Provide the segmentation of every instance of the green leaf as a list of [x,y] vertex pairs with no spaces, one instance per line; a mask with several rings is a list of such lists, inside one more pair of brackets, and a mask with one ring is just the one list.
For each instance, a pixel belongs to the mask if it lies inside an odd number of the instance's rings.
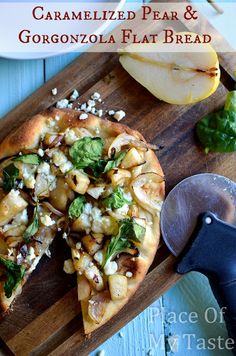
[[130,205],[132,203],[124,197],[124,194],[122,189],[119,186],[115,188],[111,195],[110,195],[105,199],[103,200],[104,204],[107,208],[113,209],[117,209],[120,208],[126,204]]
[[227,96],[224,108],[225,111],[232,111],[236,113],[236,90],[229,92]]
[[73,144],[69,151],[70,157],[72,158],[74,166],[78,169],[82,169],[89,168],[91,169],[95,178],[101,177],[101,174],[105,173],[119,165],[125,156],[128,150],[121,151],[115,158],[107,160],[102,159],[102,155],[104,144],[102,139],[98,137],[93,138],[89,137],[84,137]]
[[196,132],[199,139],[201,143],[204,147],[207,154],[209,151],[225,153],[226,152],[232,152],[236,151],[236,90],[228,93],[224,108],[225,109],[218,112],[208,114],[199,121],[196,126]]
[[142,242],[143,239],[145,235],[146,229],[135,221],[134,219],[123,219],[121,222],[120,232],[121,236],[125,236],[127,238],[132,241],[138,242]]
[[236,113],[228,111],[223,110],[216,113],[212,113],[206,116],[198,122],[196,129],[197,135],[200,141],[204,147],[211,151],[218,152],[231,152],[236,151]]
[[20,161],[27,164],[38,165],[42,162],[41,156],[40,158],[37,154],[23,154],[21,155],[20,155],[15,158],[14,157],[14,161]]
[[99,176],[100,178],[101,174],[106,173],[112,169],[118,167],[125,156],[128,150],[124,150],[120,152],[119,152],[115,158],[107,160],[102,159],[96,162],[92,165],[89,167],[92,169],[94,177],[98,178]]
[[23,238],[26,243],[29,243],[31,241],[31,237],[33,237],[37,232],[39,228],[39,221],[38,210],[38,206],[36,206],[34,210],[33,220],[32,221],[30,225],[28,226],[23,235]]
[[111,259],[116,255],[119,253],[123,252],[123,251],[131,246],[131,242],[135,241],[136,242],[141,242],[143,239],[145,235],[146,229],[134,221],[134,219],[123,219],[120,226],[119,231],[117,235],[112,237],[107,247],[104,261],[103,266],[105,266],[106,262],[110,259]]
[[5,294],[7,298],[11,298],[13,290],[16,288],[24,276],[25,272],[25,268],[22,266],[18,265],[14,262],[10,260],[7,260],[1,257],[0,258],[0,263],[5,266],[6,270],[6,275],[7,279],[4,284],[4,288]]
[[131,246],[130,242],[125,238],[122,238],[119,233],[118,235],[112,237],[106,250],[105,259],[105,260],[103,264],[104,267],[108,260],[119,253],[120,253]]
[[69,207],[68,214],[69,218],[73,220],[77,219],[82,213],[84,208],[84,206],[86,202],[86,200],[84,196],[81,195],[79,196],[73,200]]
[[116,157],[116,158],[112,160],[108,160],[103,172],[105,173],[119,166],[122,161],[124,158],[128,150],[124,150],[120,152],[119,152]]
[[104,147],[103,140],[99,137],[85,137],[75,142],[69,151],[70,157],[71,157],[76,168],[81,169],[92,166],[94,164],[99,160],[101,159],[103,150],[103,145]]
[[92,169],[93,175],[95,178],[99,178],[104,171],[104,169],[107,163],[107,161],[103,159],[100,160],[96,162],[91,166],[89,167]]
[[16,186],[16,181],[19,175],[19,169],[16,167],[15,167],[13,163],[3,169],[3,189],[8,192]]

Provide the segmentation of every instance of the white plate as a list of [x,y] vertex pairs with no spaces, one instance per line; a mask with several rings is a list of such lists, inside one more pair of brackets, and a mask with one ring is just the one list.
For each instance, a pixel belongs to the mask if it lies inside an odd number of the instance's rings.
[[192,2],[205,17],[212,26],[227,40],[234,50],[236,50],[235,28],[235,15],[236,7],[235,0],[222,0],[217,3],[220,8],[224,11],[223,14],[218,14],[217,12],[209,3],[195,0],[192,0]]
[[[19,52],[13,53],[0,53],[0,57],[8,59],[26,60],[29,59],[43,59],[68,53],[71,52],[75,52],[76,50],[81,51],[85,51],[86,47],[88,48],[88,45],[75,44],[68,45],[68,47],[64,47],[60,50],[56,52],[42,53],[28,53],[24,52],[24,53]],[[103,34],[101,33],[109,32],[108,27],[112,24],[114,27],[114,21],[110,20],[109,22],[109,20],[105,22],[99,27],[98,27],[94,33],[96,35]],[[118,0],[117,1],[117,6],[113,10],[118,11],[122,9],[126,1],[127,0],[120,0],[118,3]],[[101,0],[104,2],[114,2],[117,0]],[[92,0],[94,1],[98,1],[99,3],[99,0]]]

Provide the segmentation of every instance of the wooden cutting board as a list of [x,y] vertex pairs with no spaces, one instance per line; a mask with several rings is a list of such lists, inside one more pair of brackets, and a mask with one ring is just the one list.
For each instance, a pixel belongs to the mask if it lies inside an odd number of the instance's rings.
[[[165,173],[167,192],[177,183],[187,176],[202,172],[215,172],[236,180],[236,154],[213,154],[205,155],[198,145],[194,131],[195,124],[201,117],[210,112],[218,109],[223,105],[227,90],[225,86],[232,87],[232,81],[227,71],[223,70],[222,79],[225,85],[221,83],[217,91],[209,98],[199,103],[188,106],[169,105],[156,99],[147,91],[130,77],[121,67],[115,54],[90,54],[82,56],[46,84],[0,121],[0,140],[4,137],[9,131],[36,113],[53,105],[56,101],[69,95],[75,87],[83,94],[79,99],[80,104],[88,100],[91,94],[96,91],[100,93],[104,101],[101,105],[102,110],[114,110],[123,109],[126,113],[126,117],[122,122],[142,132],[148,142],[157,144],[164,147],[157,153]],[[63,271],[63,261],[70,256],[70,252],[65,243],[62,239],[55,239],[52,248],[52,258],[43,257],[38,267],[26,284],[21,295],[14,304],[13,310],[7,315],[3,316],[0,325],[0,337],[7,353],[12,353],[18,356],[33,355],[86,355],[137,315],[175,283],[180,277],[174,272],[175,258],[171,256],[164,244],[159,247],[154,263],[141,286],[130,302],[108,323],[93,333],[90,338],[86,338],[83,333],[82,320],[76,296],[75,281],[75,275],[66,275]],[[58,95],[55,97],[50,94],[53,87],[58,87]]]

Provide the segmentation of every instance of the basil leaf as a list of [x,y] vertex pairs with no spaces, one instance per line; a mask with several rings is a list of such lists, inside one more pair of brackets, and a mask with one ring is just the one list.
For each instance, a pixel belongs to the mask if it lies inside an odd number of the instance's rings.
[[98,178],[99,176],[100,178],[101,174],[106,173],[112,169],[118,167],[125,156],[128,150],[124,150],[120,152],[119,152],[117,156],[113,159],[106,160],[102,159],[96,162],[91,166],[89,167],[92,169],[94,177]]
[[145,235],[146,229],[142,226],[140,224],[136,223],[134,219],[123,219],[121,222],[120,232],[121,236],[125,236],[127,238],[132,241],[138,242],[142,242],[143,239]]
[[98,161],[93,164],[90,168],[92,169],[93,175],[95,178],[99,178],[104,171],[105,165],[106,167],[107,161],[102,159]]
[[15,167],[13,163],[3,169],[3,189],[8,192],[16,186],[16,181],[19,175],[19,169],[16,167]]
[[40,158],[37,154],[23,154],[21,155],[20,155],[15,158],[14,157],[14,161],[20,161],[27,164],[38,165],[42,162],[41,156]]
[[25,272],[25,268],[22,266],[18,265],[14,262],[10,260],[7,260],[1,257],[0,258],[0,263],[5,266],[6,270],[6,275],[7,279],[4,284],[4,288],[5,294],[7,298],[11,298],[13,290],[16,288],[24,276]]
[[28,226],[23,235],[23,238],[26,243],[29,243],[31,241],[31,237],[33,237],[37,232],[39,228],[39,220],[38,211],[38,207],[36,206],[34,210],[33,220],[32,221],[30,225]]
[[125,238],[122,238],[119,233],[118,235],[112,237],[106,250],[105,259],[103,266],[105,266],[105,265],[109,259],[111,259],[113,256],[118,254],[119,253],[120,253],[131,246],[130,242]]
[[207,115],[202,119],[198,123],[196,127],[197,136],[202,144],[206,149],[206,152],[210,150],[216,152],[231,152],[236,151],[236,112],[223,110],[218,112]]
[[134,219],[123,219],[117,235],[112,237],[107,247],[104,261],[103,265],[104,267],[108,260],[112,258],[119,253],[123,252],[123,251],[131,246],[131,242],[133,241],[137,242],[141,242],[143,239],[145,235],[146,229],[134,221]]
[[120,208],[126,204],[130,205],[128,204],[132,203],[124,197],[124,194],[122,189],[119,186],[115,188],[111,195],[110,195],[103,201],[105,206],[108,208],[112,209],[116,209]]
[[96,162],[101,159],[104,145],[102,139],[98,137],[85,137],[75,142],[73,145],[69,150],[70,157],[71,157],[76,168],[81,169],[92,166]]
[[229,92],[227,96],[224,108],[225,111],[231,111],[236,112],[236,90]]
[[86,202],[86,200],[84,196],[81,195],[79,196],[73,200],[69,207],[68,214],[69,218],[73,220],[77,219],[82,213],[84,209],[84,206]]
[[103,172],[105,173],[119,166],[122,161],[124,158],[128,150],[124,150],[120,152],[119,152],[116,157],[116,158],[112,160],[108,160],[108,161],[105,167]]

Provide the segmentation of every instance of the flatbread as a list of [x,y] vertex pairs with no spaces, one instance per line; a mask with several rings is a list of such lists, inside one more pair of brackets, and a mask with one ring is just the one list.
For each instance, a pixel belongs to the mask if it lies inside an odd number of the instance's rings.
[[[89,295],[81,301],[85,333],[89,334],[112,318],[127,302],[137,289],[144,278],[154,258],[160,240],[160,215],[161,205],[164,198],[164,187],[163,172],[155,154],[140,133],[124,125],[101,119],[89,113],[86,120],[80,120],[81,112],[67,109],[61,110],[53,108],[35,116],[9,135],[5,139],[0,145],[0,176],[3,180],[3,169],[12,162],[12,157],[30,154],[38,155],[42,161],[34,172],[33,177],[36,181],[34,188],[24,188],[28,180],[21,175],[17,180],[14,189],[21,192],[25,190],[32,198],[35,194],[39,175],[50,176],[53,187],[49,186],[46,194],[38,197],[39,208],[44,210],[38,213],[40,229],[47,229],[50,233],[50,237],[38,256],[33,260],[34,268],[56,234],[57,230],[65,229],[63,235],[72,251],[72,261],[67,262],[67,272],[72,273],[76,271],[79,280],[86,275],[85,281],[89,286]],[[119,164],[95,179],[89,167],[84,168],[81,174],[86,174],[84,185],[89,180],[87,188],[82,187],[83,176],[79,177],[79,182],[75,181],[74,170],[75,164],[69,150],[75,143],[85,137],[100,137],[104,145],[101,159],[107,161],[115,161],[120,152],[125,152],[124,158]],[[104,261],[111,238],[118,235],[123,219],[142,226],[143,238],[138,242],[128,238],[131,248],[114,255],[107,263],[107,274],[105,269]],[[26,271],[25,276],[14,290],[10,298],[6,298],[4,291],[4,279],[0,284],[0,304],[5,311],[19,293],[28,276],[32,272],[31,267]],[[121,275],[127,286],[127,292],[124,297],[116,299],[109,289],[112,275]],[[112,196],[117,187],[126,198],[126,203],[120,208],[108,208],[104,205],[105,199]],[[87,234],[100,243],[103,256],[103,262],[94,259],[95,254],[90,253],[90,245],[85,243],[83,239]],[[68,209],[78,196],[84,196],[86,201],[80,216],[68,218]],[[103,282],[103,288],[97,290],[95,285],[88,275],[86,268],[96,267]],[[121,168],[128,152],[132,162],[131,148],[134,155],[134,164],[127,168]],[[58,180],[64,180],[68,191],[61,194],[57,193]],[[80,266],[83,254],[89,255],[91,259],[90,264],[84,269]],[[83,228],[82,216],[90,219],[90,226]],[[109,271],[108,265],[111,261],[116,268],[116,272]],[[94,199],[94,188],[100,188],[101,194]],[[109,223],[114,222],[114,226],[105,227],[101,224],[105,221]],[[140,200],[136,196],[140,191],[143,195]],[[48,226],[42,225],[46,220],[50,221]],[[44,203],[48,202],[53,206],[54,210]],[[81,292],[81,286],[79,281],[77,290]],[[33,248],[37,242],[30,240]],[[98,312],[98,319],[91,317]],[[67,194],[65,199],[60,198],[63,194]],[[2,239],[7,242],[3,231]],[[23,184],[23,188],[19,190],[19,184]],[[135,161],[138,156],[142,162]],[[135,254],[131,251],[138,251],[139,255]],[[95,219],[95,212],[100,216]],[[116,226],[117,232],[111,231]],[[49,164],[50,172],[46,173]],[[13,162],[17,167],[19,162]],[[93,194],[87,194],[92,189]],[[127,203],[128,195],[131,200]],[[45,213],[49,217],[45,220]],[[68,265],[72,270],[68,272]]]

